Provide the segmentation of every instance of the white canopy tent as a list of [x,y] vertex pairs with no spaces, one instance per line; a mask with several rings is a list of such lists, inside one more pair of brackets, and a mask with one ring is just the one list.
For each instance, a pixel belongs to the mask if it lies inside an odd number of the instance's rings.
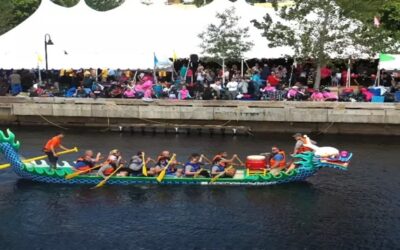
[[[250,35],[255,45],[246,55],[247,58],[277,58],[289,53],[287,49],[274,49],[268,48],[266,39],[260,36],[260,32],[249,22],[254,19],[260,20],[268,12],[274,16],[273,9],[257,6],[251,6],[243,0],[239,0],[233,3],[227,0],[215,0],[204,7],[187,9],[172,5],[167,5],[160,0],[150,5],[143,4],[139,1],[128,0],[118,8],[105,12],[99,12],[92,9],[82,0],[76,6],[69,8],[61,7],[48,0],[43,0],[36,12],[17,27],[0,37],[0,68],[32,68],[37,67],[39,54],[44,59],[44,34],[50,34],[54,45],[48,46],[48,54],[49,68],[87,68],[91,67],[128,68],[152,68],[154,52],[159,59],[173,56],[174,50],[180,58],[186,58],[191,54],[200,54],[198,34],[204,30],[208,24],[215,22],[215,14],[231,6],[236,7],[238,15],[241,16],[240,25],[250,27]],[[40,67],[44,67],[43,61]]]

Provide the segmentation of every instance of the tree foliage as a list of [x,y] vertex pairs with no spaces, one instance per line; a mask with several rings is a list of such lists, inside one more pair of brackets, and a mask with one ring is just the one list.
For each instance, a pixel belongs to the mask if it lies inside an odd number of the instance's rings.
[[315,62],[317,69],[317,74],[314,87],[319,89],[320,79],[320,68],[325,65],[333,58],[356,58],[367,55],[373,56],[375,53],[394,48],[394,43],[383,31],[375,28],[371,25],[365,25],[360,21],[352,19],[346,17],[344,10],[337,5],[334,1],[328,0],[293,0],[293,5],[284,7],[279,10],[277,8],[277,1],[274,2],[275,9],[280,20],[274,20],[267,14],[262,22],[254,20],[254,25],[262,31],[262,35],[269,41],[269,47],[276,47],[287,46],[293,49],[295,57],[306,59],[310,59]]
[[233,7],[215,15],[220,22],[217,24],[210,24],[205,31],[199,34],[199,38],[202,40],[200,47],[204,54],[215,58],[236,59],[241,59],[244,53],[248,51],[252,48],[253,44],[252,42],[248,40],[249,36],[248,32],[250,28],[246,27],[239,27],[239,22],[240,18],[236,14],[235,8]]
[[[113,9],[121,5],[126,0],[86,0],[87,5],[88,5],[92,8],[99,11],[105,11]],[[131,1],[133,0],[129,0]]]

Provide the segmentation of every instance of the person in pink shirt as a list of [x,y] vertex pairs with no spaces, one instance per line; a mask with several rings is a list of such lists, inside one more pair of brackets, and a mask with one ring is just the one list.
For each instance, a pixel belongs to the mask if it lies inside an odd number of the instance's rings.
[[360,89],[362,96],[363,94],[364,99],[366,102],[370,102],[372,100],[373,94],[370,92],[365,88],[361,88],[361,91]]
[[134,98],[135,96],[135,92],[133,88],[127,88],[124,92],[124,97],[127,98]]
[[324,101],[324,97],[322,93],[320,91],[316,90],[316,92],[315,90],[311,96],[311,100],[314,101]]
[[338,99],[338,95],[335,93],[327,91],[323,91],[322,93],[325,101],[337,101]]
[[260,90],[263,92],[274,92],[276,91],[276,87],[275,86],[271,86],[270,82],[269,84],[268,82],[264,89]]
[[179,100],[185,100],[191,98],[191,97],[187,88],[186,85],[183,85],[180,91],[179,92],[178,96]]
[[144,94],[144,98],[151,98],[152,96],[152,91],[153,83],[152,79],[148,77],[147,79],[145,76],[144,81],[142,85],[142,87]]
[[298,86],[292,86],[294,87],[290,88],[287,94],[287,99],[291,100],[295,98],[299,91],[299,90]]

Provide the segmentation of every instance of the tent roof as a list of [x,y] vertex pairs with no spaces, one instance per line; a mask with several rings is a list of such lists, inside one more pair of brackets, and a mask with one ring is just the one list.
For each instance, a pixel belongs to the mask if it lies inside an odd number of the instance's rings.
[[[277,58],[289,53],[287,49],[268,48],[266,39],[261,36],[260,32],[249,22],[254,19],[261,19],[268,11],[272,16],[274,10],[262,7],[249,5],[243,0],[239,0],[233,3],[228,0],[215,0],[206,6],[199,8],[187,9],[165,4],[160,0],[151,5],[145,5],[138,1],[127,1],[119,7],[105,12],[99,12],[92,9],[82,0],[75,7],[67,8],[55,4],[49,0],[42,0],[38,10],[17,27],[0,37],[0,68],[30,68],[37,67],[37,59],[38,55],[44,58],[44,37],[46,33],[50,34],[54,45],[48,46],[48,56],[49,68],[78,68],[99,67],[122,68],[153,68],[153,52],[160,58],[172,57],[173,51],[181,58],[187,58],[191,54],[200,54],[199,44],[201,42],[197,35],[204,30],[211,22],[215,21],[215,14],[231,6],[235,6],[238,14],[241,18],[240,25],[250,27],[250,36],[255,45],[251,51],[245,55],[249,58]],[[41,67],[45,66],[43,61]]]

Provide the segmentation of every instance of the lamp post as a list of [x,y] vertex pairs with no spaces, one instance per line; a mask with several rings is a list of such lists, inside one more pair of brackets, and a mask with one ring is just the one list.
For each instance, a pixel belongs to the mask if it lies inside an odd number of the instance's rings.
[[46,73],[47,75],[48,67],[48,62],[47,47],[49,45],[54,45],[54,43],[53,43],[49,34],[45,34],[45,39],[44,37],[45,45],[45,57],[46,69]]

